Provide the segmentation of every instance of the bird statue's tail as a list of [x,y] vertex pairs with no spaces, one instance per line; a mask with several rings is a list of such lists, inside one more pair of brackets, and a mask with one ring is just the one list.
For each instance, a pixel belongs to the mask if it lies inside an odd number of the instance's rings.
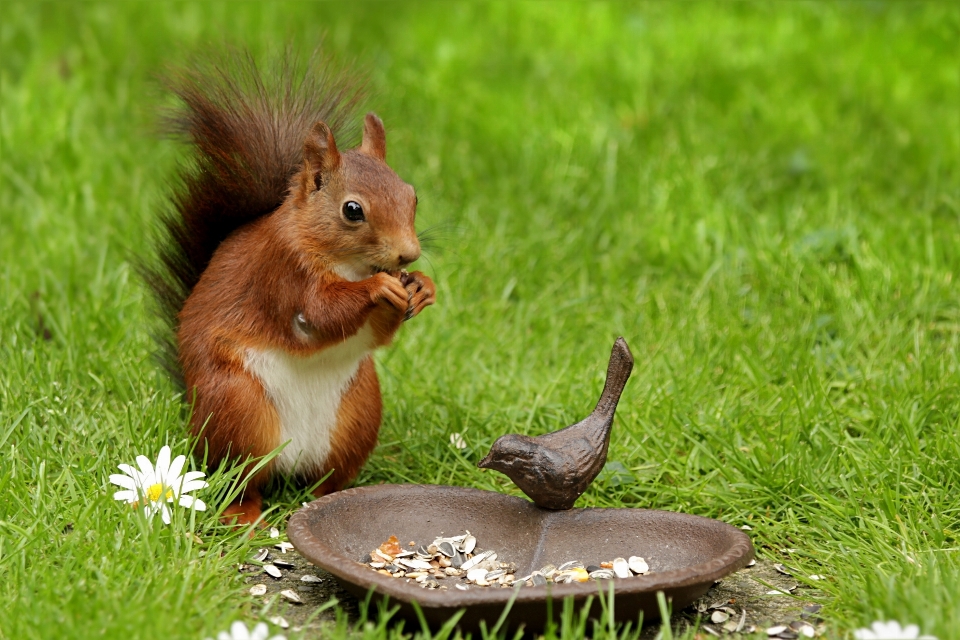
[[613,347],[608,367],[605,385],[602,394],[592,415],[596,417],[612,418],[617,406],[619,399],[633,368],[634,359],[623,337],[618,337]]

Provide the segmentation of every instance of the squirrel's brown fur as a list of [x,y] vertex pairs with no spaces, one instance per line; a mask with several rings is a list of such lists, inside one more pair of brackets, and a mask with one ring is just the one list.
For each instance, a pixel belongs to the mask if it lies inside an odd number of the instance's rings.
[[352,480],[374,446],[382,417],[379,387],[370,351],[389,342],[402,321],[415,315],[434,300],[434,285],[424,274],[399,271],[421,253],[414,227],[416,195],[385,163],[386,146],[383,125],[375,115],[367,114],[360,148],[339,152],[335,141],[359,101],[360,91],[348,74],[330,74],[318,59],[304,71],[288,61],[267,83],[250,57],[235,57],[172,75],[169,85],[183,104],[168,120],[173,131],[186,137],[193,151],[193,164],[183,169],[165,222],[166,236],[160,243],[159,267],[146,274],[175,337],[165,339],[167,368],[181,373],[188,400],[194,403],[191,429],[211,465],[263,456],[287,441],[287,448],[262,471],[247,478],[245,493],[224,513],[245,524],[260,517],[260,487],[277,468],[312,482],[332,471],[317,493],[335,490]]

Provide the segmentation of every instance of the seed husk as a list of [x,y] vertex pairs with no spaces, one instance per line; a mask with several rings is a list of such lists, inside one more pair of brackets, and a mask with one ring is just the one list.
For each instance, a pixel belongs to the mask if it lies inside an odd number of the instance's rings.
[[281,595],[289,601],[298,604],[302,604],[303,602],[299,595],[295,591],[288,589],[280,592]]
[[267,574],[276,579],[282,578],[282,572],[275,565],[271,564],[263,564],[263,569]]
[[467,535],[459,545],[459,551],[465,554],[472,553],[475,548],[477,543],[477,539],[472,535]]
[[312,583],[319,583],[323,580],[317,576],[310,574],[305,574],[299,579],[303,582]]
[[649,567],[644,558],[637,556],[631,556],[628,560],[628,564],[629,568],[633,573],[641,575],[649,572]]
[[627,578],[632,576],[627,560],[621,557],[620,557],[613,560],[613,570],[616,576],[620,578]]
[[260,596],[264,595],[267,591],[267,586],[264,584],[256,584],[251,587],[249,591],[251,595],[256,596]]

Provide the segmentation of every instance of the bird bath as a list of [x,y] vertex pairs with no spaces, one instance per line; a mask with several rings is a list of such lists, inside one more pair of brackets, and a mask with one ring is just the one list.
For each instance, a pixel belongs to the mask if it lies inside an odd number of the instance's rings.
[[[741,530],[716,520],[673,512],[628,508],[568,508],[594,478],[605,460],[614,410],[634,362],[622,338],[614,345],[604,391],[596,410],[587,419],[565,429],[541,437],[503,436],[511,446],[520,440],[520,451],[541,467],[533,474],[515,472],[524,465],[495,463],[505,450],[495,444],[483,465],[505,471],[536,503],[494,492],[462,487],[426,485],[379,485],[350,489],[325,496],[305,506],[289,520],[287,537],[305,558],[334,575],[347,591],[362,599],[370,590],[400,607],[398,615],[415,623],[419,616],[411,603],[417,602],[426,621],[436,629],[461,609],[465,610],[458,626],[464,631],[477,630],[481,621],[492,628],[512,598],[513,602],[505,621],[508,627],[523,625],[530,631],[543,630],[553,607],[555,619],[561,608],[550,603],[572,597],[578,610],[590,597],[613,588],[615,618],[621,622],[636,621],[642,611],[644,621],[660,619],[656,593],[661,591],[678,611],[706,592],[719,579],[747,565],[755,553],[749,539]],[[649,573],[626,578],[511,588],[426,589],[414,581],[381,574],[360,561],[392,534],[404,543],[428,544],[438,536],[454,536],[469,530],[484,548],[497,550],[500,561],[516,564],[518,575],[526,575],[549,563],[558,565],[571,559],[593,565],[619,557],[642,556],[649,565]],[[595,597],[589,615],[598,618],[603,610]]]

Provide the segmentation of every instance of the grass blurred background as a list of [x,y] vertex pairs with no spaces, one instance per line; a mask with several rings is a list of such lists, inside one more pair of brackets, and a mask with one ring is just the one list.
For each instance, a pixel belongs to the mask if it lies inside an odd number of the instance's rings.
[[[357,3],[5,2],[0,9],[0,449],[0,564],[5,583],[0,638],[199,638],[259,613],[232,567],[255,545],[219,529],[213,512],[150,531],[110,499],[106,476],[140,452],[153,457],[164,442],[186,452],[183,411],[174,389],[151,362],[149,303],[130,263],[148,253],[155,212],[183,150],[152,135],[163,97],[154,80],[163,67],[227,41],[266,57],[288,44],[307,54],[326,36],[323,49],[369,73],[376,94],[369,104],[387,124],[390,163],[420,194],[419,228],[438,227],[438,239],[419,264],[439,285],[438,303],[405,328],[378,360],[386,404],[381,444],[358,481],[449,483],[513,492],[505,477],[474,468],[496,436],[506,432],[540,433],[574,421],[593,408],[615,336],[626,336],[638,362],[619,408],[607,472],[580,501],[581,505],[656,507],[748,524],[760,554],[825,577],[826,616],[837,638],[877,618],[911,620],[944,640],[960,630],[960,355],[960,52],[960,8],[949,2],[747,3]],[[298,501],[281,495],[273,520],[279,524]],[[452,432],[464,433],[467,450],[450,447]],[[200,532],[203,546],[182,536],[188,529]]]

